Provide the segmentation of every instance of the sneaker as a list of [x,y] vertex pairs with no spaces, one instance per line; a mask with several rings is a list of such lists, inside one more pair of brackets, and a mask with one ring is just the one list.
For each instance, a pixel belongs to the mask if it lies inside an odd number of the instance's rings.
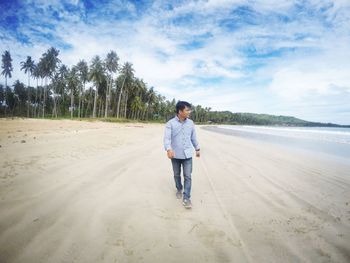
[[192,204],[190,199],[183,199],[183,203],[184,207],[188,209],[191,208],[192,208]]
[[176,195],[177,199],[181,199],[182,197],[182,190],[177,190]]

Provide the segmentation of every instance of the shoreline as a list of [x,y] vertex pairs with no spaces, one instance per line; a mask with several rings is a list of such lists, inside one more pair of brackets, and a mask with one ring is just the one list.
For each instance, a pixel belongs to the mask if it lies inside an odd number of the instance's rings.
[[246,139],[273,145],[285,148],[286,150],[290,150],[307,154],[317,156],[324,159],[331,159],[337,162],[343,163],[347,163],[350,157],[350,145],[344,144],[336,144],[335,142],[321,141],[312,141],[308,139],[304,138],[289,137],[280,135],[269,134],[265,133],[255,133],[252,131],[243,131],[231,129],[220,128],[217,126],[204,126],[200,128],[210,131],[218,133]]

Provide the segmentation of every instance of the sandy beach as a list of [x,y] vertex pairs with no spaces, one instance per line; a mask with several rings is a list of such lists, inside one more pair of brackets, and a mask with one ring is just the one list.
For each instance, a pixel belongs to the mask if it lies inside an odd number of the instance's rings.
[[350,164],[339,163],[316,156],[288,151],[278,146],[205,130],[196,124],[198,140],[201,146],[201,158],[193,156],[192,197],[193,209],[187,210],[175,196],[175,187],[171,164],[163,148],[164,124],[88,122],[64,120],[0,119],[0,263],[80,262],[248,262],[350,262]]

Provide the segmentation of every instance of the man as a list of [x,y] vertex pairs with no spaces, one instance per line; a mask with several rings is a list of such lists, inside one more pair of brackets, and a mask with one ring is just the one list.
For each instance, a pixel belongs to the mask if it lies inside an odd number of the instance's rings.
[[[182,199],[182,190],[184,190],[183,195],[183,204],[185,208],[192,208],[191,197],[191,182],[192,164],[193,146],[196,151],[196,157],[200,157],[200,148],[197,140],[194,122],[189,117],[191,110],[191,104],[185,101],[179,101],[176,105],[176,116],[169,120],[165,125],[164,140],[164,148],[167,152],[168,158],[171,159],[175,182],[176,190],[177,188],[176,196],[178,199]],[[181,164],[183,168],[184,188],[181,182]]]

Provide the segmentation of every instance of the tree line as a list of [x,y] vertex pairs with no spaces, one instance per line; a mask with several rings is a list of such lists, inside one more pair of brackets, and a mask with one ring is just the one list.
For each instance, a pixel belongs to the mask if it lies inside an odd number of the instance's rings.
[[[112,50],[103,58],[96,54],[89,63],[82,59],[77,64],[70,67],[62,63],[59,57],[59,50],[52,47],[42,54],[37,64],[29,55],[18,66],[28,76],[26,85],[17,79],[10,88],[7,84],[8,79],[12,78],[13,66],[10,52],[6,50],[2,55],[1,73],[5,80],[5,85],[0,85],[0,117],[9,117],[13,116],[33,118],[101,118],[125,121],[129,120],[163,122],[168,120],[176,114],[175,107],[177,102],[174,98],[170,100],[155,91],[154,87],[150,87],[141,79],[135,76],[135,71],[132,63],[128,62],[121,64],[117,53]],[[341,127],[341,125],[329,123],[310,122],[290,116],[278,116],[266,114],[244,113],[233,113],[229,111],[211,111],[211,107],[203,107],[199,105],[192,105],[192,112],[190,118],[197,123],[260,125],[297,126],[328,126]]]
[[[135,71],[132,63],[128,62],[121,64],[119,57],[116,52],[112,50],[103,58],[96,54],[89,63],[82,59],[77,64],[70,67],[62,63],[59,57],[59,50],[51,46],[41,57],[38,62],[34,61],[31,56],[27,56],[18,66],[27,76],[27,84],[16,80],[10,88],[7,84],[8,79],[12,77],[13,66],[10,51],[6,50],[2,55],[1,73],[5,80],[5,85],[0,85],[0,116],[4,117],[13,116],[32,118],[107,118],[128,119],[146,121],[165,121],[171,118],[176,114],[175,109],[176,99],[168,100],[163,96],[155,91],[154,87],[150,87],[141,79],[135,76]],[[207,122],[211,108],[193,104],[191,119],[197,122]]]

